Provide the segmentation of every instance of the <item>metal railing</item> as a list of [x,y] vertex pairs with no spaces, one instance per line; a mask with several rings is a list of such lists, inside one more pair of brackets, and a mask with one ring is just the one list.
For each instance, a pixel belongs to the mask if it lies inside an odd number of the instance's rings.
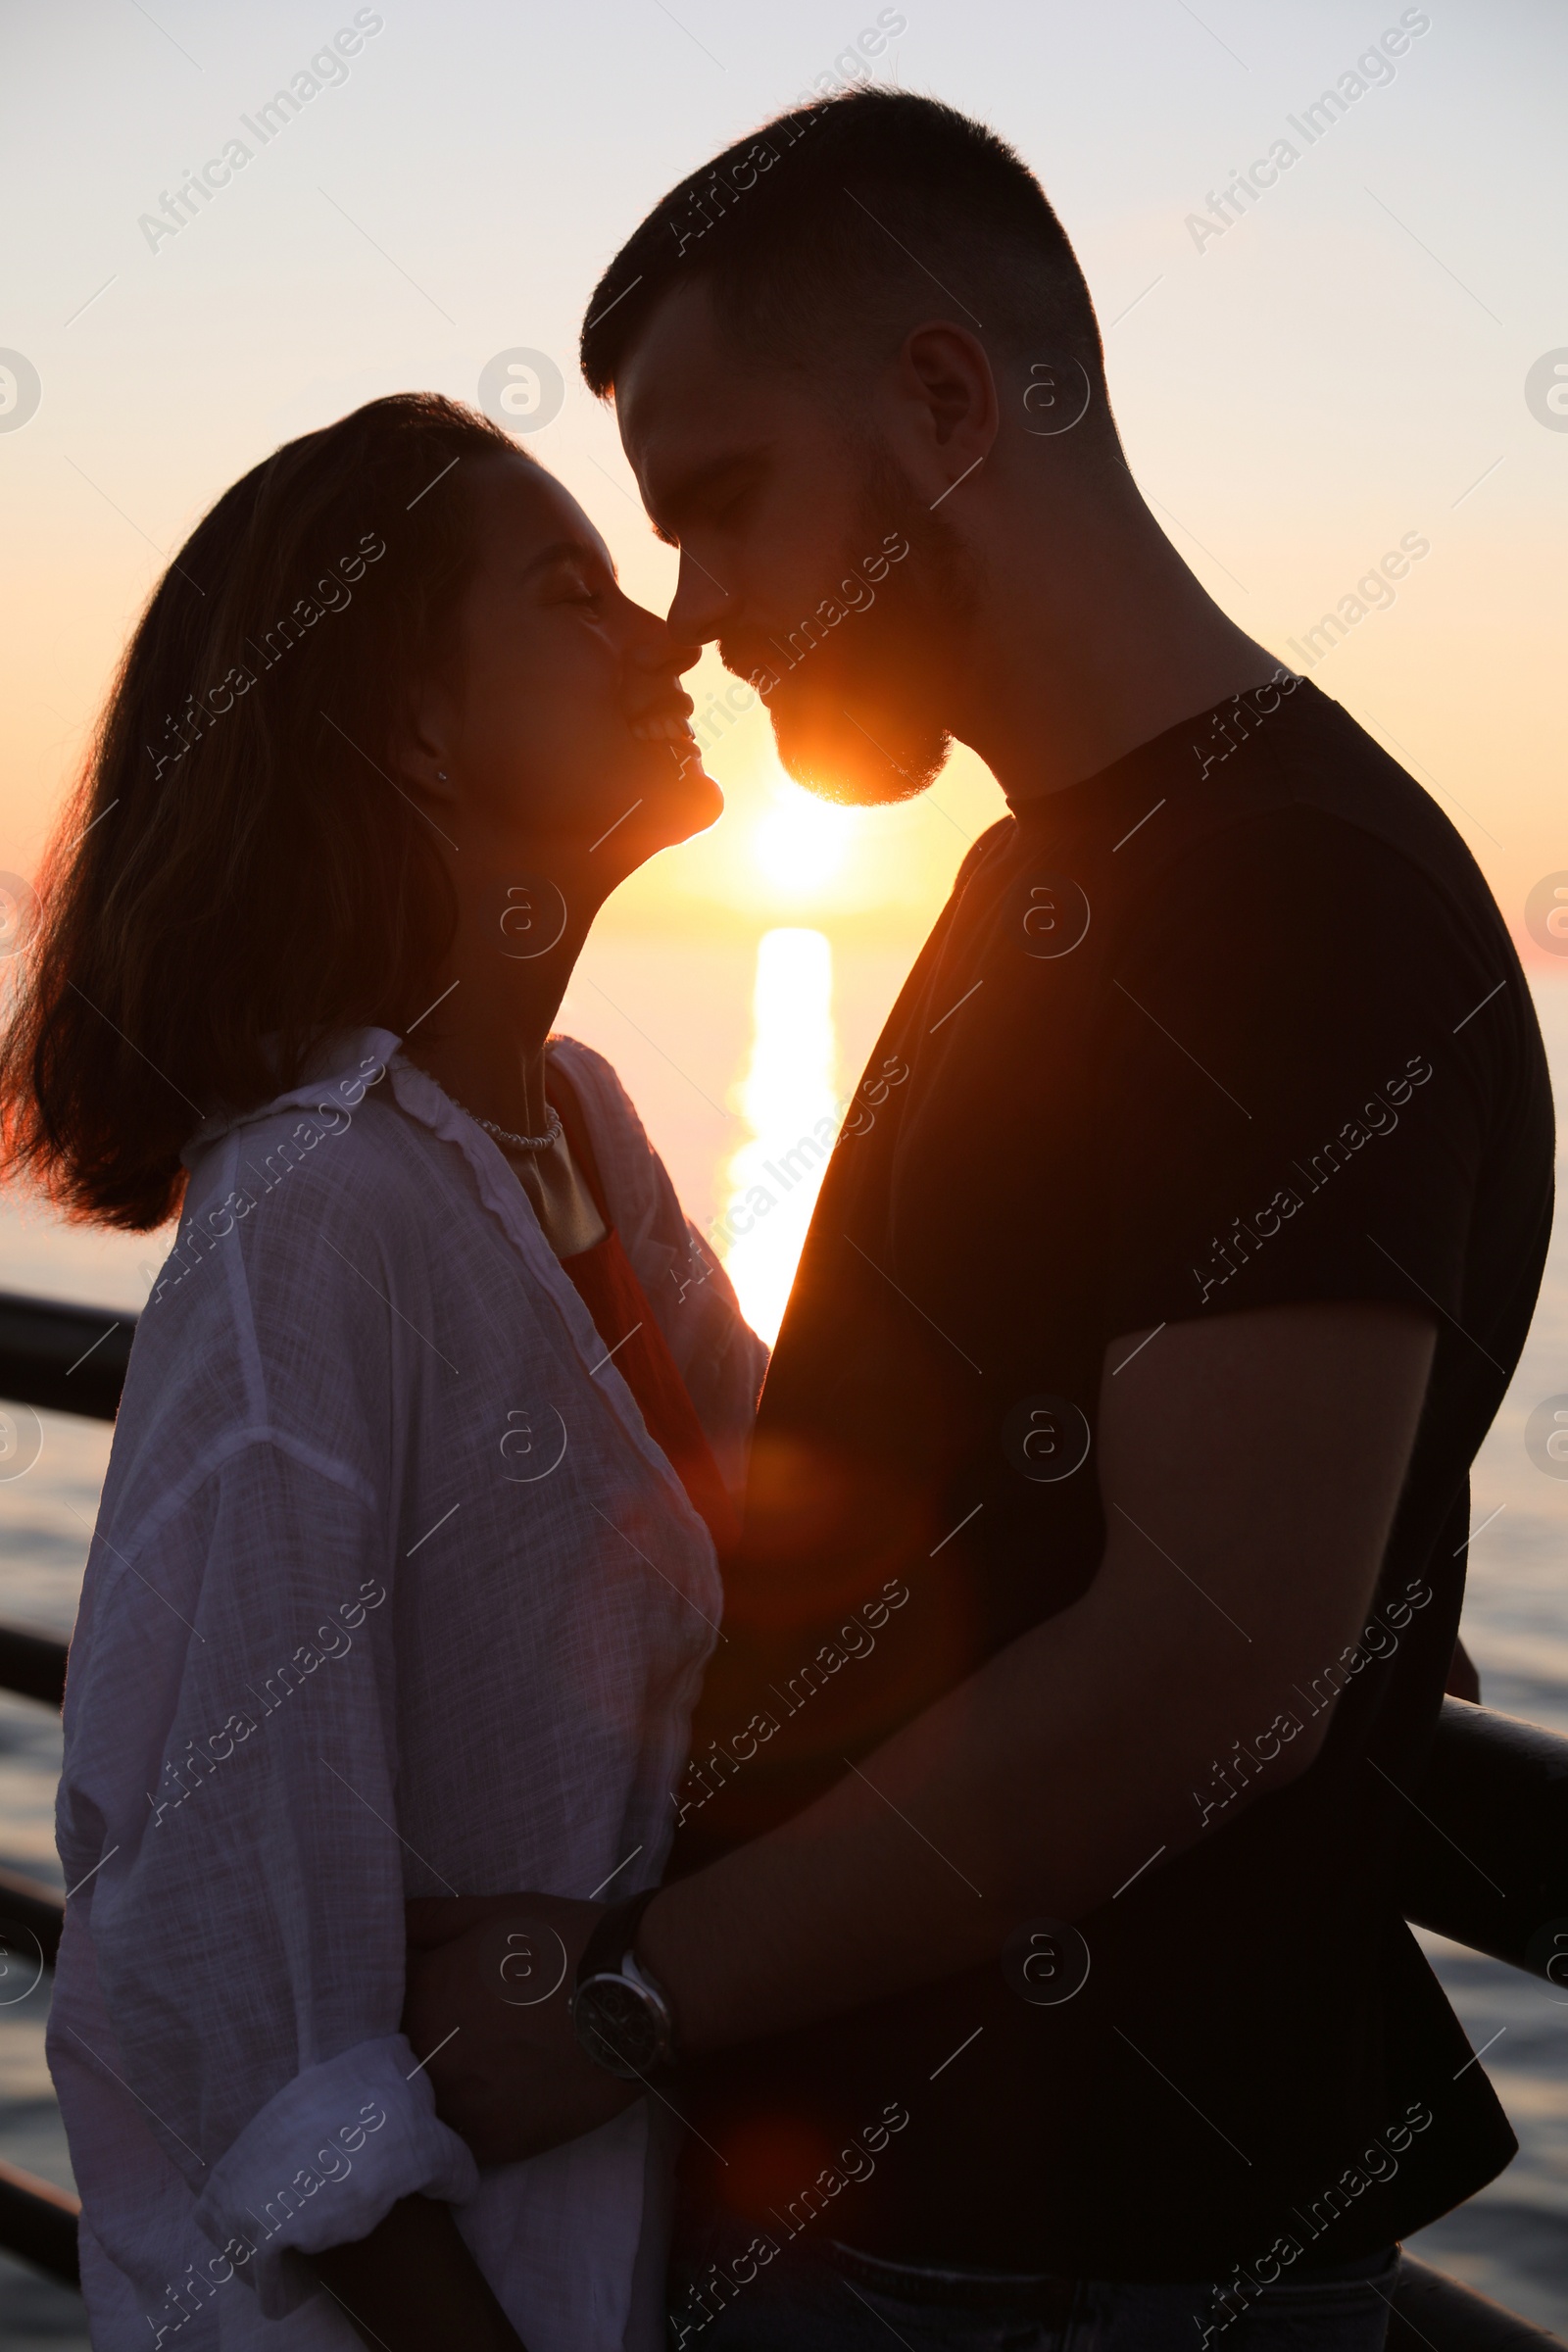
[[112,1420],[117,1412],[138,1316],[69,1305],[19,1295],[0,1293],[0,1396],[39,1408]]
[[[76,2234],[79,2200],[38,2177],[0,2159],[0,2246],[72,2285],[79,2285]],[[54,1965],[64,1922],[64,1899],[58,1890],[22,1873],[0,1868],[0,1947]],[[68,1644],[55,1636],[0,1623],[0,1688],[58,1706],[63,1698]]]
[[[0,1397],[52,1413],[82,1413],[97,1422],[115,1419],[136,1328],[136,1317],[0,1293]],[[75,2237],[80,2199],[14,2164],[0,2163],[0,2245],[72,2286],[81,2286]],[[0,1941],[52,1966],[66,1919],[64,1895],[16,1870],[0,1870]],[[57,1708],[66,1694],[66,1642],[31,1625],[0,1625],[0,1688]]]
[[[1568,1984],[1568,1741],[1539,1728],[1451,1697],[1444,1704],[1428,1769],[1413,1792],[1397,1891],[1404,1916],[1418,1926],[1560,1984]],[[112,1420],[122,1389],[136,1319],[0,1293],[0,1398]],[[1407,2256],[1393,2299],[1389,2352],[1521,2352],[1559,2340]],[[0,2245],[61,2279],[80,2283],[75,2247],[79,2201],[43,2180],[0,2161]],[[0,1622],[0,1688],[59,1708],[65,1691],[68,1643],[42,1630]],[[18,1873],[0,1869],[0,1941],[19,1936],[53,1964],[66,1908],[59,1891]],[[1564,1929],[1561,1951],[1542,1930],[1559,1925]],[[1468,1858],[1481,1850],[1487,1870]]]
[[[0,1396],[12,1402],[112,1421],[117,1411],[137,1318],[0,1293]],[[0,2160],[0,2246],[70,2285],[79,2285],[77,2243],[78,2198],[23,2169]],[[64,1900],[58,1890],[16,1871],[0,1869],[0,1943],[54,1964],[64,1924]],[[69,1645],[56,1635],[26,1626],[0,1622],[0,1688],[58,1709],[63,1702]]]

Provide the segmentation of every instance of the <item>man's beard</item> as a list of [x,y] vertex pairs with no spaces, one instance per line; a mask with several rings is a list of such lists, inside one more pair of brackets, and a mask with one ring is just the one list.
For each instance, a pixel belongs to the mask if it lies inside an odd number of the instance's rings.
[[[726,665],[754,676],[767,667],[775,684],[762,684],[781,763],[792,778],[831,802],[865,805],[899,802],[922,792],[938,775],[951,749],[950,693],[979,602],[969,553],[946,517],[934,514],[884,449],[872,445],[861,456],[861,500],[827,591],[842,606],[837,583],[861,580],[876,601],[848,611],[821,633],[815,643],[803,642],[804,626],[752,649],[718,642]],[[902,539],[908,550],[872,582],[863,567]]]

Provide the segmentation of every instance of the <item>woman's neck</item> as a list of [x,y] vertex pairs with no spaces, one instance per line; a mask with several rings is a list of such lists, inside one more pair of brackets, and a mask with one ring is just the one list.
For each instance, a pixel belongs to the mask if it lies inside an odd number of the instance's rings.
[[523,1189],[548,1243],[560,1258],[575,1254],[603,1239],[605,1224],[547,1101],[545,1046],[581,942],[564,937],[555,949],[535,958],[499,956],[490,946],[477,957],[463,956],[461,937],[446,990],[426,1019],[413,1022],[403,1049],[462,1109],[490,1129]]
[[471,930],[460,930],[440,991],[427,1013],[414,1019],[405,1038],[404,1052],[470,1114],[517,1136],[542,1136],[550,1125],[544,1050],[582,941],[568,930],[550,950],[536,956],[514,956],[489,936],[475,941]]

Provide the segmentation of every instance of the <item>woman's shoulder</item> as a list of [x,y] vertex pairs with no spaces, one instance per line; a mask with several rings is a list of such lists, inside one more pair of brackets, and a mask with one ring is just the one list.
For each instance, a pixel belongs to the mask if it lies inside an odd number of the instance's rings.
[[604,1055],[579,1041],[560,1035],[550,1038],[547,1049],[553,1067],[566,1079],[580,1110],[614,1218],[629,1246],[633,1235],[658,1226],[666,1241],[684,1230],[684,1218],[664,1165],[615,1069]]
[[176,1239],[154,1296],[175,1286],[218,1246],[239,1235],[243,1255],[291,1258],[309,1238],[314,1246],[347,1232],[372,1236],[380,1249],[440,1220],[428,1164],[417,1130],[389,1104],[368,1101],[351,1111],[340,1105],[280,1103],[228,1129],[192,1159],[190,1179]]
[[566,1077],[586,1115],[596,1123],[612,1127],[650,1150],[643,1124],[614,1067],[604,1054],[578,1040],[558,1032],[549,1038],[546,1050],[552,1063]]
[[332,1482],[366,1495],[375,1487],[378,1448],[405,1361],[416,1374],[424,1351],[420,1338],[468,1295],[448,1252],[464,1206],[441,1150],[378,1089],[360,1102],[280,1101],[209,1136],[188,1155],[191,1177],[177,1232],[136,1328],[116,1438],[117,1518],[128,1525],[161,1498],[177,1460],[193,1496],[207,1472],[255,1446],[306,1459]]

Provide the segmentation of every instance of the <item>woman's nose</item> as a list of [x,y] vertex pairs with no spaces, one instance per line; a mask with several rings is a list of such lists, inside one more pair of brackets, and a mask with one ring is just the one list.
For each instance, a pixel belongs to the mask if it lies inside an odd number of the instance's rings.
[[646,623],[630,651],[629,659],[634,668],[646,674],[674,675],[691,668],[701,657],[702,643],[677,634],[668,623],[650,613],[642,616]]

